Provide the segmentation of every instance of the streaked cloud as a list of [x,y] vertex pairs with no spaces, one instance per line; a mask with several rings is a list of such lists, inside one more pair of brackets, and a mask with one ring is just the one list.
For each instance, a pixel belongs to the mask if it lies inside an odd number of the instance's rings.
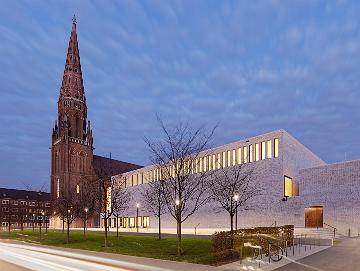
[[96,154],[107,155],[111,151],[114,158],[141,164],[148,164],[148,155],[142,136],[157,138],[158,132],[155,115],[159,114],[168,122],[189,121],[196,125],[220,125],[214,144],[220,145],[249,136],[281,128],[287,130],[327,162],[332,162],[360,158],[359,132],[360,84],[360,23],[357,12],[360,7],[358,1],[195,1],[107,1],[106,6],[102,2],[70,1],[4,1],[0,10],[0,94],[0,176],[1,186],[22,187],[22,182],[34,183],[35,188],[50,180],[50,150],[51,131],[57,112],[57,102],[71,27],[72,14],[77,14],[79,45],[90,119],[94,130]]

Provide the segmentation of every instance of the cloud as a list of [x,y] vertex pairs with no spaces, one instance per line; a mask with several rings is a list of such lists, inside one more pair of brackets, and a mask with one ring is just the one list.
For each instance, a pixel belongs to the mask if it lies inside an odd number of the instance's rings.
[[327,162],[343,161],[345,152],[347,159],[359,158],[360,146],[358,142],[360,97],[360,28],[357,11],[360,5],[356,2],[328,2],[325,7],[322,1],[268,1],[264,3],[244,1],[226,2],[204,2],[178,1],[164,2],[128,1],[101,3],[82,1],[65,1],[54,4],[45,3],[7,2],[0,10],[0,95],[0,168],[2,185],[22,188],[22,180],[41,186],[44,181],[50,181],[49,150],[51,131],[57,112],[57,102],[71,27],[72,14],[76,13],[78,20],[78,36],[89,116],[94,130],[96,153],[106,155],[111,151],[114,158],[141,164],[149,163],[148,156],[143,137],[156,138],[160,135],[155,115],[159,114],[170,124],[181,120],[191,122],[194,126],[205,125],[210,128],[220,122],[214,145],[219,145],[280,128],[287,130]]

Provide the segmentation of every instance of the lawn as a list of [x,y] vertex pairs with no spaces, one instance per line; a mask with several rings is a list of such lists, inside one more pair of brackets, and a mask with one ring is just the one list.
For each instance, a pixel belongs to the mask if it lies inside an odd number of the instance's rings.
[[176,256],[176,238],[169,237],[159,240],[155,237],[149,236],[138,236],[120,235],[118,239],[115,235],[108,235],[108,241],[109,245],[107,248],[103,246],[104,242],[104,234],[98,233],[88,232],[85,240],[83,233],[79,232],[70,232],[70,242],[66,244],[66,234],[59,231],[48,230],[48,233],[43,232],[41,241],[39,237],[39,231],[26,230],[22,231],[12,231],[10,235],[6,232],[1,232],[0,239],[12,239],[52,246],[80,249],[136,256],[178,261],[184,261],[194,263],[209,264],[213,264],[214,260],[211,254],[211,240],[188,238],[183,238],[182,241],[184,254],[180,257]]

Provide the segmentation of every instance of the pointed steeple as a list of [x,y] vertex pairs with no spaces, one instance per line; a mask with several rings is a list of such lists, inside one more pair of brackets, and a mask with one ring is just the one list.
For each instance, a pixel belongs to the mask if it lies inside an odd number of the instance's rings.
[[85,102],[84,88],[83,83],[81,67],[78,45],[76,29],[76,19],[75,14],[72,20],[72,30],[69,43],[66,61],[64,71],[60,94],[60,99],[63,97],[69,97],[77,99]]

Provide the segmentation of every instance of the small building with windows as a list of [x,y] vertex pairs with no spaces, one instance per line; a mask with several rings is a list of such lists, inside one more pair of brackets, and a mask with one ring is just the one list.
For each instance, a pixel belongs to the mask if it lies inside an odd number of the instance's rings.
[[0,224],[2,228],[9,228],[14,229],[38,227],[42,225],[43,227],[48,226],[49,220],[51,213],[51,198],[50,193],[14,189],[0,188]]

